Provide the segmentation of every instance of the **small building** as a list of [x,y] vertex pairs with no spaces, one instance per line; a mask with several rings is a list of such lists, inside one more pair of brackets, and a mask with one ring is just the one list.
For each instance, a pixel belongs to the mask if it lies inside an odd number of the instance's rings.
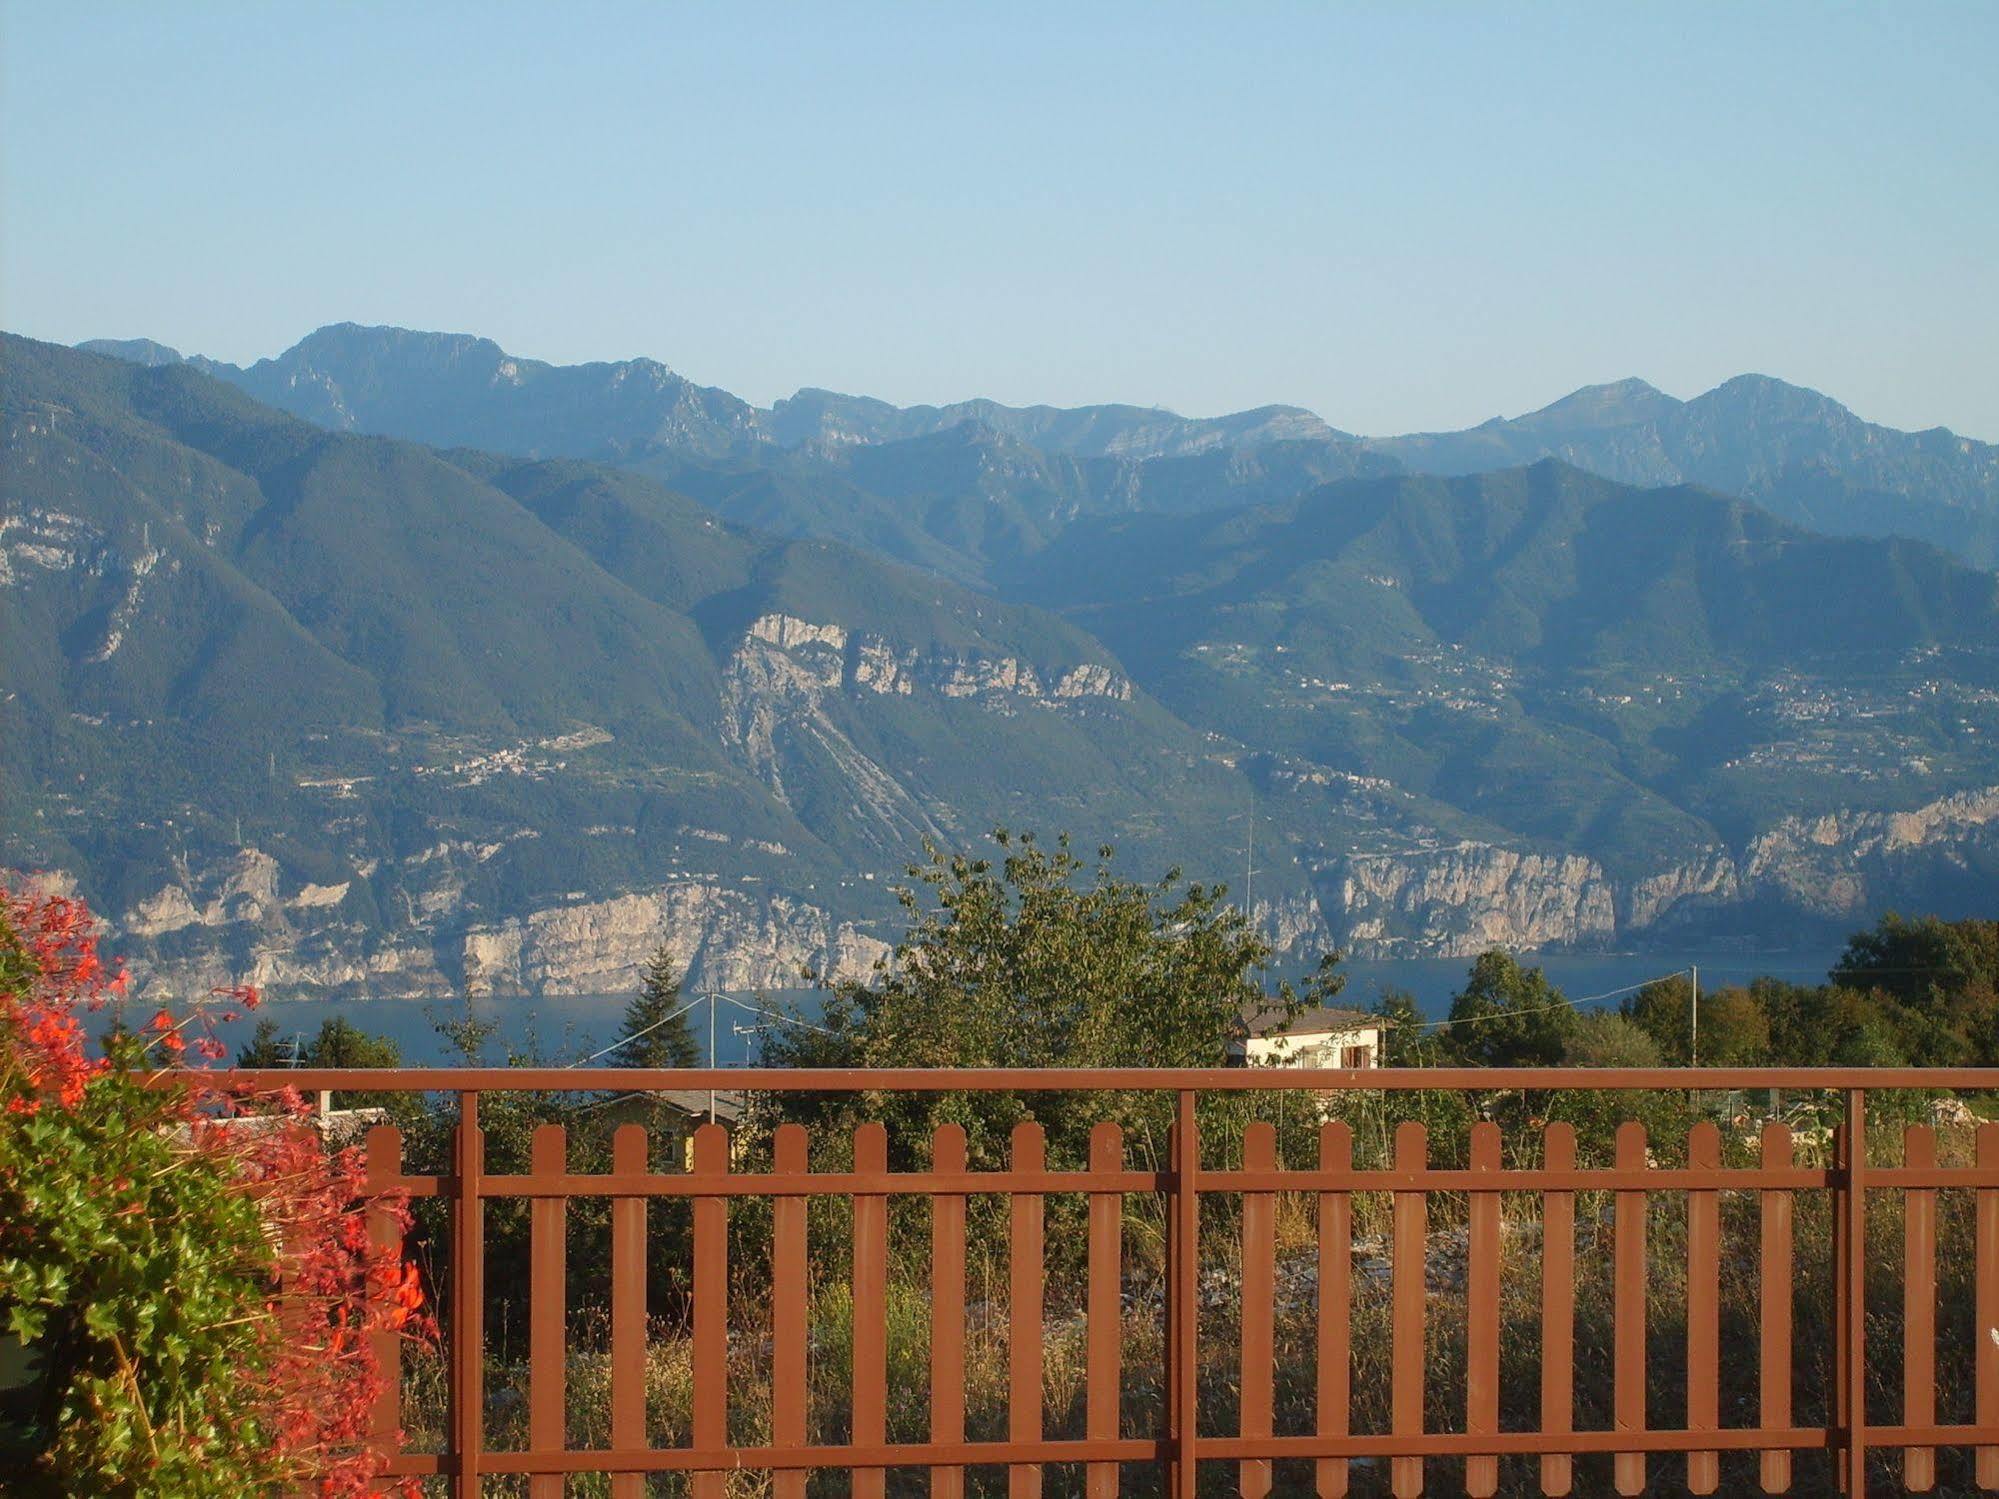
[[745,1110],[743,1094],[736,1090],[670,1089],[631,1091],[610,1102],[612,1120],[645,1124],[653,1134],[656,1169],[691,1170],[693,1135],[699,1127],[710,1122],[712,1097],[712,1119],[730,1134],[730,1158],[735,1159],[738,1143],[738,1127]]
[[1237,1036],[1231,1041],[1231,1061],[1239,1065],[1311,1068],[1365,1069],[1381,1064],[1384,1024],[1381,1017],[1357,1010],[1315,1007],[1289,1017],[1280,1006],[1245,1010]]

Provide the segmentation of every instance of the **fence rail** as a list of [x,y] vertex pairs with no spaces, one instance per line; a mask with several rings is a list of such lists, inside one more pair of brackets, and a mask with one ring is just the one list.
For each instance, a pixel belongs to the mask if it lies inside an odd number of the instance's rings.
[[[1686,1492],[1715,1492],[1723,1453],[1757,1453],[1763,1489],[1788,1489],[1794,1452],[1830,1452],[1844,1492],[1867,1492],[1870,1450],[1900,1449],[1902,1486],[1933,1488],[1938,1448],[1972,1449],[1974,1482],[1999,1490],[1999,1123],[1978,1125],[1970,1165],[1940,1166],[1933,1127],[1906,1127],[1899,1165],[1869,1164],[1866,1096],[1896,1090],[1999,1090],[1999,1069],[889,1071],[471,1069],[385,1072],[302,1069],[234,1074],[243,1086],[457,1094],[459,1120],[448,1174],[405,1174],[399,1132],[378,1126],[365,1139],[370,1183],[451,1204],[448,1450],[395,1456],[392,1473],[448,1476],[455,1494],[479,1493],[481,1475],[528,1475],[531,1496],[560,1496],[565,1474],[613,1474],[613,1494],[641,1494],[645,1473],[689,1472],[695,1499],[720,1499],[729,1471],[768,1470],[778,1499],[802,1499],[812,1469],[851,1469],[855,1499],[881,1499],[888,1469],[928,1469],[933,1495],[961,1499],[967,1467],[1006,1467],[1010,1499],[1040,1494],[1043,1464],[1082,1464],[1089,1499],[1116,1495],[1123,1462],[1161,1463],[1174,1499],[1193,1499],[1199,1463],[1234,1463],[1236,1489],[1253,1499],[1271,1492],[1274,1460],[1310,1460],[1318,1494],[1346,1495],[1355,1459],[1382,1461],[1397,1499],[1422,1493],[1429,1459],[1461,1459],[1465,1493],[1496,1494],[1502,1456],[1537,1455],[1543,1493],[1570,1493],[1578,1455],[1608,1453],[1616,1492],[1643,1493],[1669,1455],[1683,1459]],[[616,1127],[609,1173],[571,1173],[561,1126],[536,1130],[527,1174],[488,1174],[479,1115],[482,1093],[664,1088],[783,1092],[1166,1092],[1175,1115],[1164,1169],[1131,1169],[1117,1124],[1094,1126],[1085,1170],[1048,1170],[1041,1126],[1017,1125],[1004,1170],[968,1170],[964,1130],[944,1124],[929,1141],[929,1169],[891,1172],[886,1130],[866,1123],[853,1132],[851,1170],[812,1172],[802,1126],[776,1129],[769,1170],[737,1171],[722,1127],[700,1126],[686,1171],[652,1171],[642,1126]],[[1319,1125],[1315,1165],[1280,1167],[1273,1126],[1250,1122],[1240,1137],[1241,1167],[1204,1167],[1195,1113],[1201,1095],[1273,1090],[1324,1094],[1447,1089],[1613,1091],[1796,1089],[1842,1100],[1828,1165],[1799,1164],[1788,1127],[1764,1124],[1754,1165],[1725,1167],[1718,1126],[1696,1122],[1684,1142],[1686,1167],[1653,1166],[1641,1124],[1618,1126],[1612,1166],[1578,1167],[1575,1130],[1555,1122],[1539,1131],[1539,1166],[1503,1167],[1499,1126],[1473,1125],[1466,1168],[1431,1167],[1422,1124],[1397,1125],[1389,1165],[1357,1169],[1350,1127],[1334,1117]],[[691,1202],[692,1443],[649,1447],[645,1413],[646,1202],[659,1197]],[[482,1280],[485,1204],[512,1198],[530,1202],[528,1446],[518,1451],[486,1447]],[[565,1447],[565,1211],[571,1200],[610,1201],[609,1448]],[[819,1445],[808,1440],[808,1202],[821,1196],[852,1203],[851,1441]],[[1008,1199],[1008,1397],[1004,1440],[966,1440],[967,1200],[985,1194]],[[1053,1439],[1043,1429],[1044,1200],[1063,1193],[1086,1200],[1084,1436]],[[888,1441],[888,1201],[895,1196],[929,1200],[929,1440]],[[1131,1193],[1155,1197],[1166,1225],[1164,1423],[1150,1435],[1121,1433],[1124,1202]],[[729,1203],[769,1201],[771,1410],[767,1445],[732,1445],[729,1428]],[[1312,1433],[1275,1431],[1276,1205],[1282,1193],[1316,1202]],[[1202,1430],[1199,1381],[1201,1201],[1239,1201],[1239,1413],[1234,1436]],[[1379,1193],[1389,1202],[1389,1430],[1351,1431],[1354,1198]],[[1539,1428],[1501,1429],[1503,1195],[1539,1202]],[[1807,1192],[1828,1193],[1833,1219],[1831,1420],[1808,1425],[1794,1411],[1795,1202]],[[1648,1399],[1648,1209],[1659,1194],[1685,1194],[1684,1425],[1659,1427]],[[1464,1384],[1457,1431],[1429,1429],[1425,1417],[1432,1196],[1464,1196]],[[1577,1193],[1610,1194],[1611,1336],[1609,1429],[1576,1429]],[[1869,1195],[1900,1194],[1903,1341],[1900,1421],[1873,1423],[1866,1398]],[[1755,1193],[1755,1424],[1722,1424],[1722,1194]],[[1970,1194],[1974,1325],[1938,1343],[1938,1193]],[[1973,1421],[1937,1424],[1938,1357],[1971,1371]],[[385,1443],[402,1423],[394,1377],[374,1416]],[[377,1350],[393,1376],[400,1345],[384,1334]]]

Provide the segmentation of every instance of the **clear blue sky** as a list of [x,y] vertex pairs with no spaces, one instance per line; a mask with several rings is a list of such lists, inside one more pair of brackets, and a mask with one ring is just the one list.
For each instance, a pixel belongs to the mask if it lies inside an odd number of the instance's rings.
[[52,340],[144,335],[239,362],[278,351],[318,324],[347,319],[486,333],[520,354],[565,361],[645,354],[761,402],[808,383],[909,401],[1135,401],[1201,414],[1283,400],[1365,433],[1457,426],[1536,407],[1580,384],[1638,374],[1683,397],[1747,369],[1817,386],[1875,420],[1999,439],[1999,5],[1159,6],[170,5],[5,1],[0,322]]

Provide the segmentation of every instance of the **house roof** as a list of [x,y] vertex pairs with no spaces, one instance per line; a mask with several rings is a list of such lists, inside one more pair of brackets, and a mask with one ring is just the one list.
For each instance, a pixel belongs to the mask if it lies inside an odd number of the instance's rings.
[[[710,1093],[704,1089],[657,1089],[644,1091],[646,1096],[689,1116],[706,1119],[710,1108]],[[743,1094],[735,1090],[717,1090],[714,1094],[714,1114],[718,1122],[733,1124],[740,1119],[744,1111]]]
[[1259,1038],[1276,1035],[1336,1034],[1377,1027],[1383,1024],[1379,1016],[1361,1010],[1327,1007],[1311,1007],[1289,1018],[1281,1006],[1245,1007],[1242,1018],[1247,1035]]

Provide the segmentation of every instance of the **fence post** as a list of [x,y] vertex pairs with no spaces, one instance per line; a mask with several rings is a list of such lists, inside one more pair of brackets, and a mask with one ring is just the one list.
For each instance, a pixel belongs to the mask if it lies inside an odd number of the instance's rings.
[[[567,1198],[535,1198],[530,1205],[530,1329],[529,1446],[539,1454],[559,1454],[566,1446],[566,1236]],[[531,1139],[531,1167],[536,1175],[563,1175],[567,1169],[566,1133],[562,1124],[538,1125]],[[564,1499],[565,1480],[560,1473],[535,1475],[527,1480],[528,1499]]]
[[1841,1182],[1845,1253],[1839,1299],[1845,1309],[1842,1369],[1846,1423],[1844,1490],[1855,1499],[1866,1494],[1866,1428],[1865,1279],[1866,1253],[1865,1228],[1865,1091],[1851,1088],[1846,1095],[1844,1140],[1846,1160]]
[[478,1470],[483,1438],[483,1213],[480,1193],[483,1150],[476,1090],[459,1094],[459,1120],[456,1143],[457,1208],[452,1251],[452,1318],[453,1372],[450,1396],[452,1449],[456,1459],[451,1492],[460,1499],[480,1493]]
[[1196,1499],[1196,1472],[1197,1373],[1196,1334],[1198,1277],[1198,1200],[1193,1182],[1199,1159],[1194,1090],[1179,1091],[1172,1143],[1170,1262],[1173,1275],[1167,1305],[1171,1463],[1169,1490],[1174,1499]]

